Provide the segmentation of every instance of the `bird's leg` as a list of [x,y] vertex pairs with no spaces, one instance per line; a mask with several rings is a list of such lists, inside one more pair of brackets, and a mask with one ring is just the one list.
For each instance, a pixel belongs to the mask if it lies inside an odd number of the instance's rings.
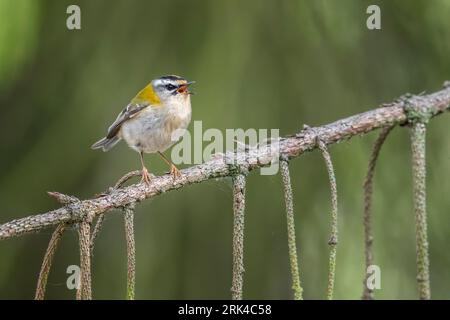
[[158,153],[163,159],[170,167],[170,173],[173,177],[174,179],[181,176],[181,172],[180,171],[170,160],[165,157],[163,153],[158,151]]
[[150,180],[151,180],[149,172],[145,166],[144,159],[144,155],[142,150],[140,153],[140,157],[142,168],[142,177],[141,182],[145,182],[146,184],[150,184]]

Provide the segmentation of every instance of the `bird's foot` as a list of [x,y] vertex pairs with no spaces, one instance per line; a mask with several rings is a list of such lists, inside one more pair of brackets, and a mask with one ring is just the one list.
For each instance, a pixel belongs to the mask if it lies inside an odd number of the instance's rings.
[[174,165],[172,164],[170,169],[170,173],[173,177],[175,179],[181,177],[181,173],[179,169]]
[[148,186],[150,183],[151,179],[151,175],[148,170],[144,167],[142,170],[142,177],[141,182],[145,182]]

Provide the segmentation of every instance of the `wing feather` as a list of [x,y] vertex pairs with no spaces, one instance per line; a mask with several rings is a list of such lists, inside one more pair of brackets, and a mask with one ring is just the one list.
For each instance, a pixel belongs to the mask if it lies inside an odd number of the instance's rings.
[[144,109],[150,106],[150,104],[146,103],[143,103],[139,104],[130,104],[119,114],[117,118],[111,125],[108,129],[108,132],[106,138],[110,139],[116,136],[120,129],[123,123],[137,115],[140,112]]

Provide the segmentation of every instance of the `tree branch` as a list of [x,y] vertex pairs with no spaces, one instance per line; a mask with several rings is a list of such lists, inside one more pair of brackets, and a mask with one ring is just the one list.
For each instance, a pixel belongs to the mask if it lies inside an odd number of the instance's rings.
[[[297,157],[306,152],[317,148],[316,137],[318,136],[327,145],[334,144],[388,125],[407,124],[407,117],[404,100],[399,100],[373,110],[346,118],[324,126],[304,130],[293,136],[284,137],[267,145],[235,153],[236,162],[232,164],[227,163],[226,158],[234,153],[230,152],[220,157],[216,157],[211,160],[200,165],[193,166],[181,171],[182,176],[174,181],[170,175],[155,177],[150,185],[140,183],[116,190],[112,190],[96,198],[69,204],[56,210],[11,221],[0,225],[0,240],[33,232],[37,232],[45,228],[62,223],[81,222],[87,213],[93,216],[108,212],[114,209],[119,209],[128,204],[141,201],[169,191],[179,189],[187,185],[198,183],[214,178],[231,176],[237,173],[240,166],[248,171],[270,165],[275,154],[272,147],[275,143],[279,149],[279,155],[286,159]],[[433,116],[449,110],[450,98],[450,85],[443,89],[430,95],[414,96],[408,99],[408,105],[419,106]]]

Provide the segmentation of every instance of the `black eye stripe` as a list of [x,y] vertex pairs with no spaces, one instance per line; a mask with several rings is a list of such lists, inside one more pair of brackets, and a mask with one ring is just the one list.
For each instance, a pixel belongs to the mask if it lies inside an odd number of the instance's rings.
[[176,89],[177,87],[171,84],[166,84],[165,87],[166,89],[171,91]]

